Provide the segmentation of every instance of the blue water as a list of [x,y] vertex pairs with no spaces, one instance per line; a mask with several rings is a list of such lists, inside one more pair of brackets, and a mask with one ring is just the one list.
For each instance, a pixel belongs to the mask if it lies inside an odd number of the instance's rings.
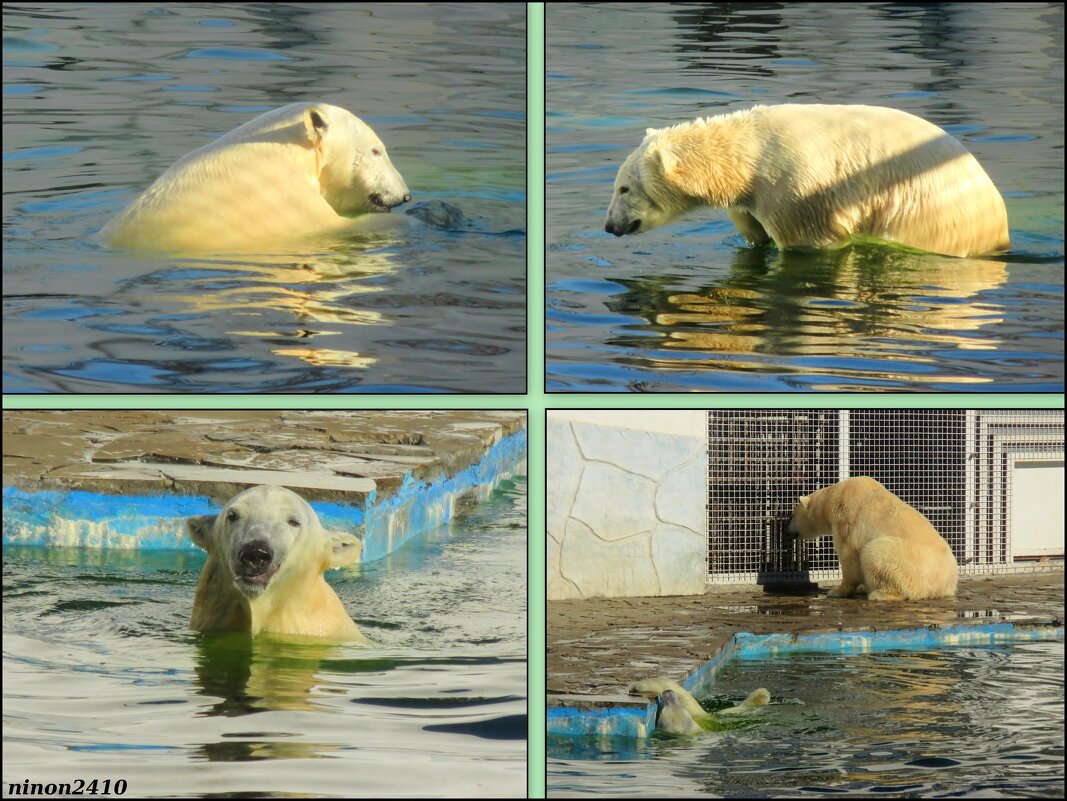
[[201,636],[186,629],[203,556],[182,552],[131,552],[5,547],[3,588],[5,749],[4,782],[57,782],[96,778],[126,779],[129,796],[306,795],[318,797],[454,796],[525,797],[527,776],[526,631],[526,481],[508,481],[485,502],[382,559],[327,576],[372,645],[331,647],[233,635]]
[[738,730],[683,739],[655,733],[648,741],[548,737],[548,797],[599,795],[621,796],[824,797],[841,794],[901,797],[1060,797],[1064,779],[1064,649],[1062,641],[1026,642],[996,647],[954,647],[855,654],[805,653],[783,657],[733,660],[718,673],[712,693],[698,696],[707,708],[716,709],[735,703],[759,685],[768,688],[773,699]]
[[[6,9],[4,87],[4,392],[522,392],[525,386],[526,236],[525,8],[523,4],[286,4],[201,6],[133,4]],[[179,157],[267,110],[310,99],[346,107],[376,129],[417,201],[445,201],[461,208],[467,223],[449,230],[413,222],[397,210],[389,230],[259,255],[224,259],[152,258],[108,250],[94,241],[93,234]]]
[[[636,2],[632,4],[551,4],[546,8],[547,388],[560,391],[1063,391],[1063,178],[1062,5],[962,5],[801,4],[715,6]],[[617,239],[602,230],[617,168],[651,128],[762,104],[787,102],[884,105],[909,111],[943,126],[973,152],[1005,196],[1014,247],[1000,259],[954,259],[871,246],[813,254],[747,246],[723,211],[703,209],[668,227]]]

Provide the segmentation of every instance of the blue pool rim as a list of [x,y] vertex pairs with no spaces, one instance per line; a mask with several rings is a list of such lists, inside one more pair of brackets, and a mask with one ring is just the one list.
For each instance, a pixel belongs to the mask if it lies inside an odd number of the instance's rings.
[[[3,489],[3,545],[36,546],[137,551],[174,550],[200,552],[186,534],[185,519],[191,516],[217,513],[222,506],[207,496],[164,493],[125,495],[76,490],[50,489],[30,492],[6,485]],[[414,537],[453,518],[458,501],[472,493],[480,500],[493,491],[501,481],[526,474],[527,432],[524,428],[502,438],[486,449],[479,461],[451,475],[417,481],[409,472],[395,492],[380,495],[375,490],[350,503],[310,501],[324,526],[363,535],[362,563],[383,558]]]
[[[744,632],[735,633],[710,660],[691,672],[679,683],[687,690],[711,685],[715,672],[732,658],[759,659],[801,652],[832,652],[854,654],[897,649],[924,648],[933,646],[990,645],[1018,642],[1063,640],[1064,628],[1050,623],[1046,625],[1017,625],[1013,623],[997,623],[900,630],[870,631],[846,631],[800,634],[781,633],[761,635]],[[637,697],[633,707],[607,706],[593,709],[562,706],[547,708],[547,734],[575,737],[586,736],[645,739],[655,728],[655,701],[642,705]],[[633,676],[635,681],[653,676]]]

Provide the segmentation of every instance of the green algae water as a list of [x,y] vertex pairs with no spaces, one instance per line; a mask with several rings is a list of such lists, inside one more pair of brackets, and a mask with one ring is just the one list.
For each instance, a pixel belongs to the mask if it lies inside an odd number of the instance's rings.
[[526,792],[526,482],[506,480],[487,500],[375,562],[327,575],[347,608],[374,646],[330,646],[230,635],[197,636],[186,629],[203,556],[184,552],[132,552],[16,547],[4,548],[4,628],[5,790],[10,783],[124,780],[130,797],[248,795],[333,797],[446,796],[524,797]]

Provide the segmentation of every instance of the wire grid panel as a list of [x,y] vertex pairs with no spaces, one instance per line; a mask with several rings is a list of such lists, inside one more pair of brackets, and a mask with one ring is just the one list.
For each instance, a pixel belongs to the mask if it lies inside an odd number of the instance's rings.
[[808,569],[812,578],[831,578],[838,569],[832,542],[825,538],[802,545],[787,534],[786,525],[799,497],[839,480],[839,413],[835,410],[717,410],[708,412],[708,579],[717,583],[766,581],[785,576],[796,576]]
[[831,537],[800,543],[785,532],[797,498],[851,476],[870,475],[924,514],[949,543],[965,572],[994,572],[1017,569],[1010,542],[1012,464],[1021,459],[1056,461],[1063,459],[1063,410],[1002,410],[986,411],[907,409],[815,410],[716,410],[708,412],[708,582],[716,583],[822,580],[840,577]]

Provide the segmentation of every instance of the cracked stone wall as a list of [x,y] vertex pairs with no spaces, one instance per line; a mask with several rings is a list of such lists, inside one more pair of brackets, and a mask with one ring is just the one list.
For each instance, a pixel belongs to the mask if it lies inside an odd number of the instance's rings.
[[[593,421],[587,414],[579,419],[565,419],[562,415],[550,414],[547,424],[547,597],[554,600],[575,598],[695,594],[704,592],[707,542],[706,531],[706,437],[703,411],[679,411],[671,414],[695,416],[679,427],[688,433],[667,433],[662,430],[640,430],[632,417],[625,419],[627,427]],[[602,412],[601,420],[612,421],[612,412]],[[648,427],[663,429],[649,417]]]

